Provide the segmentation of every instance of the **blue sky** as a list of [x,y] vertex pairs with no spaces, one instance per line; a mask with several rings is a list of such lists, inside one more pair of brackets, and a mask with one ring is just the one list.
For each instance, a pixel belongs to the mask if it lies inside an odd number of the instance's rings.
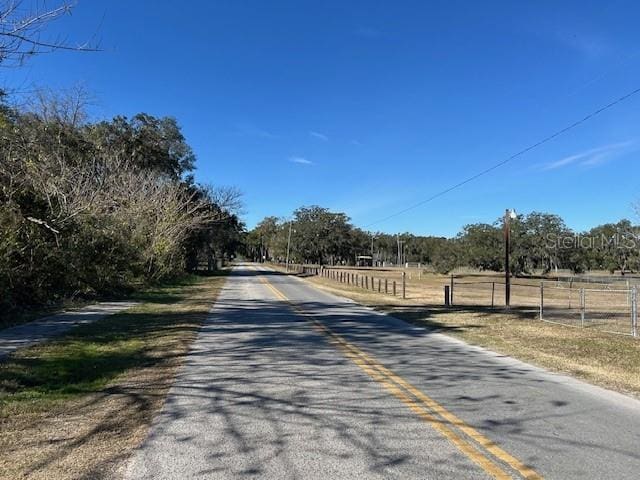
[[[71,16],[58,22],[50,31],[51,38],[62,32],[72,42],[98,37],[103,53],[56,53],[33,58],[23,69],[3,69],[3,85],[23,92],[37,86],[64,88],[81,83],[95,95],[94,113],[98,116],[143,112],[176,117],[198,157],[197,181],[237,186],[245,193],[246,219],[249,228],[266,215],[286,216],[297,206],[317,204],[348,213],[356,225],[365,227],[504,159],[630,91],[640,87],[640,5],[635,2],[470,1],[414,2],[149,1],[81,0]],[[508,207],[524,212],[535,210],[560,214],[572,228],[580,229],[626,217],[637,220],[632,205],[640,196],[640,94],[498,170],[439,199],[369,228],[391,232],[410,231],[419,234],[453,235],[466,223],[495,220]]]

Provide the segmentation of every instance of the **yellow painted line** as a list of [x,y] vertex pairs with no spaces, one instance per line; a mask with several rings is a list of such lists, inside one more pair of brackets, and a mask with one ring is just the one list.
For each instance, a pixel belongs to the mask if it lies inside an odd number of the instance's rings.
[[[310,319],[314,325],[314,329],[321,331],[330,337],[352,361],[404,403],[415,413],[430,424],[484,470],[495,478],[513,478],[474,447],[445,425],[446,423],[459,429],[488,452],[511,467],[527,480],[543,480],[539,474],[499,447],[493,442],[472,427],[464,422],[414,386],[385,367],[372,357],[348,342],[292,303],[289,299],[266,279],[261,276],[261,281],[279,298],[292,306],[296,312]],[[439,420],[408,396],[407,392],[419,399],[421,403],[443,418],[446,422]]]
[[497,479],[511,479],[512,477],[474,447],[459,436],[446,425],[435,417],[428,411],[411,398],[396,385],[389,381],[381,374],[371,366],[366,363],[362,358],[345,347],[339,344],[344,354],[366,373],[380,384],[393,395],[404,403],[408,408],[425,421],[457,447],[460,451],[477,464],[485,471]]
[[[389,370],[381,364],[377,364],[377,368],[399,385],[403,387],[439,415],[453,425],[454,425],[494,456],[510,466],[527,480],[540,480],[543,478],[530,467],[524,464],[520,461],[498,446],[492,441],[472,427],[468,425],[452,413],[447,410],[434,400],[411,384]],[[363,352],[361,353],[365,358],[369,356]]]

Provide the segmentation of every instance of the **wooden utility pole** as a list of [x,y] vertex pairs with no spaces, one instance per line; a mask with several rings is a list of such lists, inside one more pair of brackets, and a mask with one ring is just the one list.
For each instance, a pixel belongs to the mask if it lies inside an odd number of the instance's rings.
[[505,252],[505,307],[510,308],[511,285],[510,282],[510,254],[511,232],[510,222],[515,216],[515,211],[506,208],[504,220],[504,230]]
[[397,247],[398,251],[397,258],[398,266],[402,265],[403,261],[403,245],[405,242],[400,240],[399,235],[398,233],[397,235]]
[[371,265],[373,268],[374,264],[374,236],[372,232],[371,234]]
[[290,247],[292,228],[292,221],[290,220],[289,224],[288,241],[287,245],[286,262],[286,272],[288,272],[289,266],[289,259]]

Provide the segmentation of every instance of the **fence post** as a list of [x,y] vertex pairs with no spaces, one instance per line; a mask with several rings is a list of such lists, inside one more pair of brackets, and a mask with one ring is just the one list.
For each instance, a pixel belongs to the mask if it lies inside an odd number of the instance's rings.
[[385,278],[385,294],[388,294],[388,279]]
[[450,287],[449,285],[445,285],[444,288],[444,302],[445,306],[449,307],[450,305]]
[[450,287],[450,304],[453,305],[454,303],[454,278],[453,274],[451,274]]
[[369,285],[369,277],[365,275],[365,289],[367,289],[368,291]]
[[631,291],[632,313],[632,333],[633,337],[638,337],[638,320],[637,297],[637,288],[634,286]]
[[402,298],[405,299],[406,299],[406,272],[403,271],[402,274]]
[[494,308],[495,292],[495,282],[492,282],[492,286],[491,303],[491,307]]
[[580,288],[580,302],[581,322],[581,327],[584,327],[585,318],[586,300],[585,288]]
[[544,282],[541,282],[540,287],[540,310],[539,312],[540,316],[540,320],[543,320],[544,306]]
[[396,296],[396,283],[395,279],[392,283],[393,291],[393,296]]

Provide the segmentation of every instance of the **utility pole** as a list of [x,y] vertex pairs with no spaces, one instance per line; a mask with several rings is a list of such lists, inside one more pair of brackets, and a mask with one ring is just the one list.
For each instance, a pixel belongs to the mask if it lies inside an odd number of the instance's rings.
[[397,234],[397,247],[398,251],[397,258],[398,266],[402,265],[404,256],[403,253],[403,245],[406,241],[401,241],[399,237],[399,234]]
[[261,233],[260,240],[261,240],[260,257],[260,263],[263,263],[265,260],[266,255],[265,254],[264,237]]
[[510,220],[516,218],[515,210],[507,209],[506,208],[504,220],[504,232],[505,254],[505,304],[506,308],[510,308],[511,287],[510,280],[510,253],[511,233]]
[[372,263],[371,265],[373,268],[374,264],[374,236],[372,232],[371,235],[371,259]]
[[288,241],[287,245],[286,262],[286,272],[288,272],[289,259],[290,247],[292,228],[292,222],[290,219],[289,224]]

